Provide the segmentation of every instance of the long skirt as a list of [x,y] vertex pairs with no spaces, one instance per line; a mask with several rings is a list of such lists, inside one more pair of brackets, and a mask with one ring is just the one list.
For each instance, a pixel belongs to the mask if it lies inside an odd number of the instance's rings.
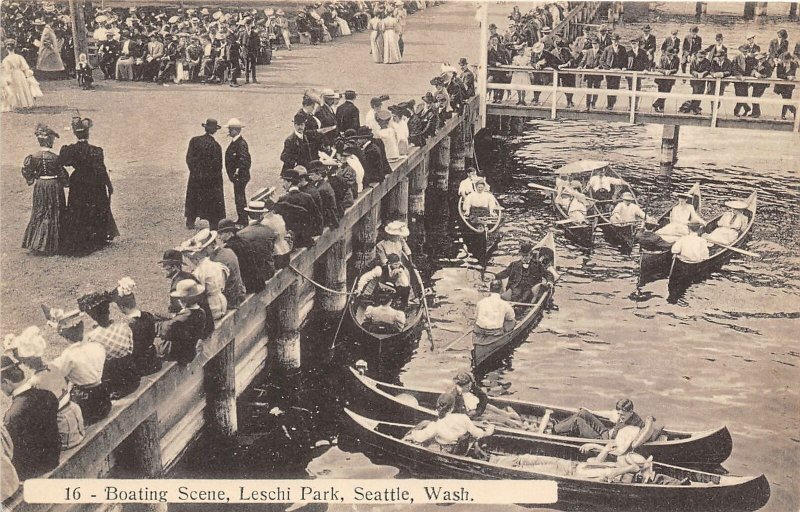
[[382,63],[384,55],[384,39],[382,35],[377,31],[371,31],[371,51],[374,63]]
[[34,99],[30,85],[24,72],[18,69],[15,69],[9,73],[5,83],[4,88],[7,105],[10,110],[21,108],[27,108],[34,105]]
[[387,64],[399,63],[402,59],[402,57],[399,46],[398,38],[395,30],[389,29],[383,32],[384,43],[383,62]]
[[135,58],[120,58],[117,62],[116,67],[116,71],[115,75],[117,80],[134,80],[134,69],[133,67]]
[[338,23],[341,37],[342,36],[348,36],[352,35],[351,31],[347,22],[347,21],[342,18],[338,18]]
[[64,189],[58,179],[37,179],[34,185],[32,211],[30,220],[24,234],[22,247],[28,249],[50,255],[55,254],[59,251],[62,222],[66,203]]

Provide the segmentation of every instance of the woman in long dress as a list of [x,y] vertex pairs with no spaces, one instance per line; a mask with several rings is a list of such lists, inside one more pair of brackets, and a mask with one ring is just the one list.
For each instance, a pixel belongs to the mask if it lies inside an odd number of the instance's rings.
[[60,136],[46,125],[38,124],[35,131],[41,150],[26,157],[22,169],[22,174],[29,186],[34,185],[31,217],[25,232],[22,244],[23,248],[49,255],[55,254],[59,251],[61,230],[66,203],[64,189],[68,184],[68,173],[59,162],[57,154],[52,151],[54,140]]
[[40,39],[40,44],[37,61],[36,68],[43,78],[59,79],[64,77],[64,73],[65,67],[60,55],[60,49],[56,35],[49,23],[38,20],[34,23],[44,25]]
[[[526,71],[513,71],[511,74],[511,84],[527,85],[531,85],[530,73]],[[531,53],[527,47],[524,52],[517,55],[512,59],[512,65],[524,67],[530,64]],[[517,105],[525,104],[526,90],[517,90],[518,100]]]
[[396,32],[398,23],[396,18],[392,14],[388,14],[382,21],[384,45],[383,63],[387,64],[401,63],[402,57],[399,46],[398,37]]
[[8,55],[2,60],[3,88],[4,94],[3,111],[9,111],[17,109],[26,109],[34,105],[34,97],[30,79],[35,83],[35,79],[33,79],[33,72],[28,65],[24,58],[16,53],[16,41],[9,38],[6,42],[6,48]]
[[339,36],[348,36],[353,35],[346,20],[340,16],[338,16],[338,13],[335,8],[332,8],[333,21],[337,23],[339,28]]
[[371,31],[370,39],[371,43],[371,51],[374,63],[382,63],[384,55],[384,39],[381,30],[382,24],[380,16],[378,13],[369,20],[368,27]]

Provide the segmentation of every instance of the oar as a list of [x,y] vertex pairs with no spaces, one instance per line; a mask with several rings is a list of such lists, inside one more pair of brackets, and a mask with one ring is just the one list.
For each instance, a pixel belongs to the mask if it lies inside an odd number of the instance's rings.
[[411,265],[422,287],[421,300],[426,319],[426,330],[427,334],[430,344],[430,350],[433,351],[435,347],[434,346],[434,341],[432,333],[431,326],[430,316],[427,303],[425,290],[424,283],[418,270],[415,265],[411,261]]
[[625,226],[640,223],[640,221],[629,221],[631,222],[620,223],[606,222],[602,223],[598,223],[597,226],[611,225],[618,226]]
[[731,246],[723,244],[710,240],[706,239],[707,242],[727,249],[741,254],[757,258],[761,258],[760,254],[741,249]]
[[[556,225],[560,225],[572,223],[576,223],[583,222],[573,219],[571,219],[567,218],[569,219],[563,219],[555,222],[554,224]],[[583,218],[587,219],[599,217],[603,216],[603,214],[595,214],[591,215],[588,215]]]
[[526,185],[530,188],[532,188],[544,190],[553,192],[557,192],[558,191],[554,188],[548,187],[534,183],[529,183]]
[[442,349],[441,350],[441,351],[445,351],[449,350],[474,330],[471,328],[469,328],[457,338],[452,342]]

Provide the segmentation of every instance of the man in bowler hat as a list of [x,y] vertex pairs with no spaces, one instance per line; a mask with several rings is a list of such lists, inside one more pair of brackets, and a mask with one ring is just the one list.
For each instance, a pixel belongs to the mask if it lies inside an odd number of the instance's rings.
[[220,144],[214,139],[214,134],[221,128],[216,119],[209,118],[203,125],[205,134],[191,138],[186,157],[186,162],[190,173],[186,191],[185,209],[186,225],[187,229],[193,229],[197,218],[206,219],[209,223],[210,229],[216,230],[219,220],[225,217],[225,210],[222,171],[222,152]]

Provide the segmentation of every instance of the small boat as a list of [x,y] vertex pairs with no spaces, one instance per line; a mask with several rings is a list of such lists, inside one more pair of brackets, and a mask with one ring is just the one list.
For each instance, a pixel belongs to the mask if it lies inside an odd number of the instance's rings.
[[[759,509],[767,503],[770,495],[770,487],[765,475],[751,476],[721,475],[655,462],[652,469],[657,473],[684,481],[682,485],[660,485],[652,483],[634,483],[612,482],[560,473],[553,468],[549,472],[541,466],[511,466],[468,456],[452,454],[402,439],[414,425],[373,420],[344,409],[361,446],[367,445],[385,453],[393,463],[407,468],[415,475],[433,475],[441,479],[443,474],[459,479],[547,480],[556,482],[558,491],[557,508],[589,510],[657,510],[750,511]],[[572,462],[572,467],[587,460],[588,454],[582,454],[578,446],[537,439],[521,439],[496,431],[492,435],[481,439],[482,450],[488,455],[512,455],[529,454],[552,457]]]
[[490,224],[483,226],[477,226],[471,223],[465,215],[462,207],[464,198],[460,196],[457,209],[458,209],[459,215],[466,229],[463,234],[465,243],[468,249],[480,262],[484,267],[488,262],[489,256],[497,246],[502,237],[502,233],[499,229],[503,221],[503,212],[501,209],[498,216],[489,218]]
[[[582,247],[590,249],[593,247],[595,230],[597,225],[597,217],[592,217],[583,223],[571,224],[561,224],[565,231],[565,236],[572,241]],[[576,175],[583,177],[579,179],[584,187],[592,173],[598,169],[608,166],[608,162],[592,160],[581,160],[569,163],[558,169],[557,173],[560,175]],[[551,195],[552,208],[560,220],[565,220],[569,218],[568,212],[557,202],[558,194],[554,191]]]
[[[617,199],[603,201],[596,201],[593,205],[592,213],[598,216],[598,222],[608,242],[618,247],[627,254],[631,253],[636,241],[636,234],[641,225],[641,222],[622,225],[615,225],[611,223],[610,216]],[[614,198],[619,198],[624,192],[630,192],[634,197],[634,203],[639,205],[636,195],[633,189],[627,184],[614,187]],[[622,179],[620,175],[610,167],[606,167],[608,174],[617,179]],[[587,197],[594,199],[591,188],[587,187]]]
[[[532,306],[519,306],[515,309],[517,313],[517,322],[512,330],[501,335],[492,337],[473,335],[472,363],[475,369],[485,367],[488,361],[496,359],[496,355],[504,351],[503,349],[514,346],[517,342],[521,342],[527,334],[529,330],[541,317],[552,294],[552,289],[548,289],[536,299]],[[557,267],[555,245],[552,233],[548,233],[534,248],[550,252],[554,267]]]
[[[639,287],[643,286],[648,283],[667,278],[670,273],[670,269],[672,262],[672,255],[670,249],[654,248],[649,248],[640,244],[640,267],[638,283]],[[692,197],[691,203],[698,214],[701,214],[702,202],[700,187],[700,183],[695,183],[688,192]],[[663,213],[657,218],[655,231],[669,224],[670,214],[672,207]]]
[[[360,404],[359,411],[379,411],[381,418],[399,422],[417,422],[436,417],[436,400],[444,390],[435,390],[411,388],[379,381],[361,374],[355,369],[349,368],[353,376],[351,394],[357,398],[351,405]],[[658,440],[644,443],[636,451],[646,456],[652,455],[656,461],[685,465],[719,465],[730,456],[732,449],[732,439],[727,427],[723,426],[714,429],[696,432],[682,431],[667,428],[662,430]],[[557,422],[573,415],[577,409],[490,396],[488,403],[502,410],[510,408],[531,424],[540,422],[547,410],[552,411],[550,418]],[[609,440],[594,440],[516,428],[496,424],[496,431],[510,437],[545,440],[576,446],[589,442],[604,444]],[[594,413],[609,429],[615,424],[612,420]]]
[[[684,288],[689,285],[700,281],[707,277],[714,271],[718,270],[732,258],[734,251],[719,245],[711,245],[709,258],[701,262],[693,263],[684,262],[679,258],[675,258],[669,274],[669,286],[671,290]],[[748,218],[748,224],[735,241],[730,244],[731,247],[740,248],[749,240],[756,216],[757,204],[757,192],[753,191],[745,201],[749,207],[743,212]],[[704,231],[711,233],[715,228],[723,213],[707,223]]]

